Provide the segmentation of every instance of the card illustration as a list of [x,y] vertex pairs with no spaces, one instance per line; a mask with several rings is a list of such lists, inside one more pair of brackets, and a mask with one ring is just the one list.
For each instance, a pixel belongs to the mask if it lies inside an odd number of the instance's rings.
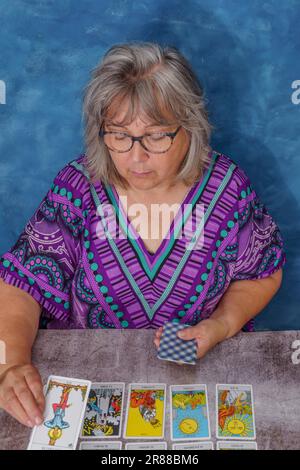
[[248,385],[217,385],[217,437],[220,438],[251,439],[255,439],[255,426],[253,404],[253,398],[252,387]]
[[145,438],[149,437],[156,438],[162,438],[164,433],[165,396],[165,386],[160,386],[142,385],[136,384],[136,386],[132,386],[129,390],[126,418],[126,424],[124,434],[124,438]]
[[28,449],[49,448],[57,449],[61,448],[68,449],[75,449],[78,437],[89,390],[91,383],[87,381],[54,376],[50,376],[46,387],[45,400],[46,404],[45,409],[45,418],[42,424],[33,428]]
[[183,386],[171,386],[171,440],[179,440],[210,439],[210,430],[208,414],[207,393],[205,385],[187,385]]
[[91,388],[88,399],[81,434],[81,438],[104,438],[121,437],[121,428],[123,404],[124,390],[125,384],[121,383],[94,383]]

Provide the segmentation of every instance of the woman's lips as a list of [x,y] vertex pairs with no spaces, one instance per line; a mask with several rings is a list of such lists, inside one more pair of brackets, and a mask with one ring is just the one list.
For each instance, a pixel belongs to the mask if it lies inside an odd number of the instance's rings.
[[137,176],[145,176],[151,173],[152,171],[150,170],[146,172],[140,172],[132,171],[133,174]]

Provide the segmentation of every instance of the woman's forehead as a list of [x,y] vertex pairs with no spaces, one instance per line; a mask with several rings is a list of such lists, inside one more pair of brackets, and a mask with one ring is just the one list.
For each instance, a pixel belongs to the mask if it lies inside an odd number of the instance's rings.
[[157,110],[153,113],[150,113],[143,109],[142,104],[137,103],[132,107],[129,100],[124,99],[124,101],[114,100],[107,110],[105,114],[105,120],[107,123],[112,122],[116,124],[125,125],[133,123],[131,122],[139,121],[146,126],[155,126],[163,124],[173,124],[178,122],[171,113],[166,110]]

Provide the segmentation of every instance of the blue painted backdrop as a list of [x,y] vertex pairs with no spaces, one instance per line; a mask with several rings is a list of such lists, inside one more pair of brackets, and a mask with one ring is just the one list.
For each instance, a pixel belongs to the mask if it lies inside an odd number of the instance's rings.
[[91,69],[97,64],[106,50],[114,43],[135,40],[153,41],[178,46],[192,64],[205,88],[211,119],[216,128],[212,142],[215,149],[229,155],[243,167],[251,178],[253,185],[280,227],[286,244],[287,260],[282,287],[277,295],[257,319],[258,329],[300,329],[300,292],[298,278],[300,262],[299,246],[300,234],[300,188],[299,181],[300,159],[300,117],[299,92],[291,87],[293,82],[300,79],[300,4],[299,0],[275,1],[247,0],[146,0],[142,1],[66,0],[1,0],[0,11],[0,253],[5,252],[16,240],[23,227],[48,189],[58,170],[83,151],[83,129],[81,116],[82,90],[89,78]]

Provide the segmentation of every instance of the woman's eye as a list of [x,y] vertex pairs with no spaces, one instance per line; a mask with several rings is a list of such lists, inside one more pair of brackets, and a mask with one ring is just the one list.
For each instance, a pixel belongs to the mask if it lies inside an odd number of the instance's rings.
[[153,134],[149,136],[151,140],[152,139],[154,141],[158,141],[164,138],[165,137],[164,134]]
[[116,141],[117,140],[122,140],[126,139],[127,136],[124,134],[115,134]]

